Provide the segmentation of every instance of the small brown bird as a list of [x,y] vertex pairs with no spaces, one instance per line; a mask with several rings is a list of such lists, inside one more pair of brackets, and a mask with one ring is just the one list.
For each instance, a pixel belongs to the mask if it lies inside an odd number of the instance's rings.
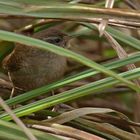
[[[11,81],[13,82],[14,86],[22,89],[26,91],[32,90],[45,85],[54,81],[61,78],[64,74],[67,68],[67,62],[65,57],[63,56],[58,55],[49,51],[47,51],[33,47],[34,46],[28,46],[17,43],[16,42],[15,47],[15,48],[12,53],[5,58],[3,62],[3,67],[10,73]],[[44,30],[34,34],[32,37],[35,38],[54,44],[61,47],[66,47],[66,45],[70,38],[65,34],[56,29],[50,28],[51,29]]]

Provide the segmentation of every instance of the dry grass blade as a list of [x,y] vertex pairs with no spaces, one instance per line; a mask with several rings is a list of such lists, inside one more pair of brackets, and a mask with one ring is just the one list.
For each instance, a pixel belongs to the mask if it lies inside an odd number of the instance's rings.
[[81,116],[88,115],[86,114],[99,113],[104,113],[115,112],[111,109],[103,108],[99,108],[85,107],[86,108],[81,108],[66,112],[56,117],[46,120],[45,122],[52,123],[57,123],[62,124],[70,121]]
[[37,140],[37,139],[29,130],[19,118],[17,117],[16,116],[9,107],[0,96],[0,104],[3,108],[13,119],[22,129],[29,139],[30,140]]
[[6,81],[5,79],[1,78],[0,79],[0,88],[5,88],[10,89],[14,86],[13,85],[10,81]]
[[[99,29],[100,37],[104,34],[104,31],[108,23],[108,19],[103,19],[99,25]],[[112,8],[114,4],[115,0],[106,0],[105,8]]]
[[[109,33],[105,32],[104,34],[110,43],[112,47],[113,47],[117,54],[120,59],[122,59],[129,56],[128,55],[126,52],[120,45]],[[136,98],[135,99],[136,103],[135,104],[135,108],[134,115],[137,122],[140,122],[140,118],[139,120],[140,116],[140,113],[137,112],[138,108],[139,110],[140,102],[140,96],[138,92],[135,96]],[[132,70],[136,68],[135,64],[130,64],[126,66],[128,70]],[[137,80],[134,80],[134,82],[136,85],[140,87],[140,83],[139,79],[135,79]],[[138,131],[140,131],[140,130],[138,127]]]
[[32,125],[31,127],[36,129],[45,131],[51,133],[67,137],[76,139],[77,140],[105,140],[105,139],[95,135],[85,132],[81,130],[76,129],[71,127],[58,124],[52,124],[51,127],[39,125]]
[[136,140],[140,140],[140,136],[129,132],[125,131],[110,124],[106,123],[99,123],[87,120],[80,118],[75,121],[77,122],[84,125],[92,128],[96,128],[96,130],[109,134],[110,134],[117,137],[118,138],[120,138],[122,140],[132,140],[132,139]]
[[[1,76],[7,74],[10,69],[5,70],[0,65],[0,103],[1,108],[0,133],[0,139],[10,139],[15,140],[20,139],[24,140],[28,139],[33,140],[44,140],[48,139],[53,140],[106,140],[140,140],[140,136],[138,132],[140,129],[140,120],[140,80],[137,78],[140,77],[140,68],[135,67],[140,65],[140,54],[137,50],[140,50],[139,32],[140,26],[140,0],[76,0],[42,0],[38,1],[32,0],[0,0],[0,21],[6,21],[0,25],[0,39],[6,41],[1,41],[0,46],[0,63],[4,62],[4,57],[10,53],[13,49],[18,48],[16,42],[25,45],[21,50],[21,53],[14,55],[16,59],[11,63],[11,72],[17,73],[18,77],[12,78],[12,74],[6,79]],[[60,40],[65,42],[65,38],[61,38],[59,34],[55,37],[50,35],[43,34],[36,39],[35,35],[42,31],[46,33],[48,28],[59,28],[59,31],[68,34],[72,39],[67,49],[62,47],[65,43],[61,45],[53,45]],[[34,88],[22,90],[22,87],[15,84],[19,77],[19,82],[23,86],[22,81],[27,83],[27,86],[37,83]],[[1,94],[7,94],[15,85],[16,87],[14,98],[7,100],[10,97],[3,97]],[[51,78],[49,83],[46,79],[50,77],[51,72],[54,77],[57,73],[59,77],[61,70],[66,71],[61,79],[57,78],[52,82],[53,78]],[[59,55],[69,60],[66,63],[66,68],[60,66],[61,62],[55,57]],[[23,58],[23,65],[20,60],[22,56],[25,46],[29,46],[31,50],[35,49],[28,55],[30,51],[28,47]],[[27,73],[19,72],[23,68],[28,66]],[[128,51],[131,55],[135,49],[138,53],[133,56],[129,56]],[[40,54],[33,51],[37,49],[42,49]],[[68,104],[60,107],[56,105],[63,103]],[[55,93],[51,96],[47,96],[51,91]],[[8,107],[13,105],[16,107],[12,110]],[[55,110],[49,110],[55,106],[59,107]],[[56,69],[63,68],[59,71],[54,72],[53,69]],[[36,78],[30,81],[29,75]],[[44,78],[45,82],[38,86]],[[54,63],[50,60],[56,58]],[[47,61],[47,56],[52,53],[53,55],[49,56]],[[25,80],[21,80],[21,77],[25,77]],[[47,53],[45,57],[41,54]],[[25,60],[32,63],[27,64]],[[10,122],[13,118],[14,124]],[[18,26],[13,26],[16,22]],[[113,27],[119,27],[119,30]],[[120,28],[126,28],[124,31]],[[31,71],[30,66],[34,68]],[[47,63],[50,65],[46,68]],[[27,124],[28,128],[23,124]],[[18,62],[19,59],[19,66],[17,66]],[[10,50],[6,48],[11,47]],[[58,63],[55,64],[56,59]],[[91,69],[87,70],[89,66]],[[40,64],[44,62],[42,66]],[[10,76],[12,80],[10,82]],[[104,36],[100,38],[103,34]],[[124,48],[122,47],[128,45]]]
[[[120,59],[122,59],[128,57],[128,54],[126,52],[120,45],[109,33],[105,32],[105,35],[108,40],[110,43],[112,47],[113,47],[117,54]],[[128,70],[131,70],[136,68],[137,67],[133,64],[128,64],[130,65],[127,65]],[[136,84],[139,85],[138,83],[139,83],[137,80]]]
[[134,1],[130,0],[125,0],[125,1],[131,8],[139,10],[140,6],[140,2],[139,4],[138,0],[132,0]]

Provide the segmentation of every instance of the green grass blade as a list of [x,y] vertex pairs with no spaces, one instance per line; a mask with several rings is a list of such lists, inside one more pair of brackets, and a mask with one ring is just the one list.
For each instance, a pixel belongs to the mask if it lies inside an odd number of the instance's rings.
[[[73,100],[87,95],[96,93],[97,91],[101,91],[113,86],[114,85],[118,84],[119,82],[118,80],[111,77],[110,77],[108,78],[107,78],[91,83],[84,86],[79,87],[68,91],[66,91],[57,95],[51,96],[41,100],[34,103],[29,104],[31,105],[26,105],[17,109],[13,110],[14,113],[19,117],[27,115],[40,110],[51,107],[52,106],[57,105],[57,104]],[[140,68],[136,68],[136,69],[126,72],[119,74],[120,75],[127,79],[132,80],[136,78],[140,77]],[[5,114],[0,115],[0,118],[6,120],[11,120],[11,118],[7,113]]]
[[67,50],[63,48],[57,47],[57,46],[40,40],[29,37],[24,36],[22,35],[18,35],[18,34],[0,30],[0,39],[8,41],[12,41],[28,45],[29,46],[33,46],[41,49],[48,50],[57,54],[66,56],[67,57],[71,58],[87,66],[92,68],[105,74],[115,78],[116,79],[117,79],[121,82],[126,84],[126,85],[134,90],[139,91],[140,93],[140,88],[130,81],[129,81],[124,78],[123,78],[114,72],[95,62],[79,54],[77,54],[69,50]]
[[[127,35],[127,34],[120,31],[109,26],[107,26],[106,29],[107,32],[111,34],[109,35],[111,35],[116,39],[119,41],[120,41],[130,46],[131,47],[135,48],[136,49],[140,50],[140,40],[137,39],[129,35]],[[93,30],[99,30],[93,25],[95,24],[85,23],[80,23],[83,25]]]
[[[87,70],[78,74],[76,74],[73,76],[71,76],[61,80],[48,85],[34,90],[28,92],[17,96],[12,98],[12,99],[7,100],[6,103],[9,105],[13,105],[24,102],[28,100],[32,99],[45,93],[46,94],[48,92],[64,86],[73,82],[75,82],[84,78],[86,78],[92,76],[93,76],[99,73],[98,71],[94,71],[91,69],[89,70]],[[111,62],[112,63],[105,64],[103,65],[109,69],[113,69],[133,63],[140,61],[140,53],[137,53],[137,54],[129,56],[129,57],[119,60]]]
[[[0,125],[1,123],[0,128],[0,139],[3,140],[26,140],[28,139],[26,135],[24,133],[22,129],[21,131],[21,128],[15,124],[14,123],[10,123],[2,120],[0,120]],[[56,137],[49,134],[45,132],[43,132],[36,130],[30,129],[31,132],[36,136],[38,140],[46,140],[46,138],[52,140],[63,140],[61,139]]]
[[[97,8],[93,5],[75,4],[70,4],[66,3],[62,4],[61,2],[57,2],[53,3],[49,1],[43,2],[42,3],[39,1],[33,2],[33,1],[29,3],[28,1],[24,2],[20,0],[14,1],[14,2],[7,0],[6,2],[2,1],[1,0],[0,7],[0,13],[11,15],[16,15],[33,17],[40,18],[56,18],[73,20],[80,21],[86,21],[93,22],[93,18],[101,18],[114,19],[135,22],[139,22],[140,20],[140,14],[135,10],[130,10],[132,11],[125,9],[119,9],[119,13],[116,9],[113,9]],[[8,3],[9,1],[10,3],[10,4]]]

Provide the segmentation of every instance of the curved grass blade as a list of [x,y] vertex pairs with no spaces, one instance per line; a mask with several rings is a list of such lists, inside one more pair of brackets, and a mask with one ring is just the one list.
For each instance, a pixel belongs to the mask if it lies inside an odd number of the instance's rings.
[[[99,73],[99,71],[93,71],[92,69],[88,69],[90,70],[87,70],[78,74],[76,74],[73,76],[68,77],[64,79],[58,81],[43,87],[33,90],[17,96],[12,98],[12,99],[7,100],[6,103],[9,105],[13,105],[24,102],[28,100],[32,99],[45,93],[46,94],[48,92],[58,88],[63,87],[63,86],[71,83],[88,77],[93,76]],[[128,57],[121,60],[114,61],[110,63],[106,64],[103,65],[109,69],[113,69],[118,68],[122,66],[140,61],[140,53],[135,53],[137,54]]]
[[[36,4],[27,2],[24,2],[19,0],[12,3],[10,0],[10,6],[7,2],[9,2],[8,0],[5,2],[3,0],[0,4],[0,13],[14,16],[24,16],[32,18],[53,18],[66,19],[80,21],[84,21],[93,22],[93,18],[97,18],[116,19],[122,21],[130,21],[134,23],[139,23],[140,19],[140,13],[135,10],[119,9],[120,10],[114,9],[109,9],[101,8],[97,8],[91,5],[77,4],[71,4],[65,3],[67,4],[62,4],[61,2],[57,3],[50,3],[50,0],[49,2],[41,3],[39,0],[38,4],[36,1]],[[1,15],[1,17],[4,17],[4,15]]]
[[[101,91],[113,86],[114,85],[118,84],[119,82],[118,80],[111,77],[110,77],[108,78],[107,78],[91,83],[84,86],[79,87],[68,91],[66,91],[57,95],[51,96],[41,100],[34,103],[29,104],[14,110],[12,111],[19,117],[24,116],[40,110],[51,107],[60,103],[62,103],[76,99],[91,94],[98,93],[96,92]],[[126,72],[119,74],[120,75],[127,79],[132,80],[136,78],[140,77],[140,68],[136,68],[136,69]],[[11,117],[6,113],[1,115],[0,114],[0,118],[6,120],[11,120]]]
[[[22,129],[19,129],[21,128],[16,125],[16,124],[0,120],[0,125],[1,123],[0,128],[0,139],[3,140],[27,140],[27,138]],[[39,139],[37,140],[46,140],[46,138],[52,140],[63,140],[59,138],[51,135],[45,132],[43,132],[36,130],[31,129],[29,130],[33,132],[32,133]]]
[[44,122],[52,123],[56,123],[61,124],[68,122],[72,120],[88,114],[92,114],[105,113],[115,112],[114,110],[106,108],[99,108],[87,107],[83,107],[85,108],[80,108],[76,109],[66,112],[63,113],[55,117],[49,119]]
[[41,49],[48,50],[57,54],[65,56],[73,59],[87,66],[92,68],[105,74],[115,78],[116,79],[117,79],[121,82],[126,84],[128,86],[134,90],[138,92],[140,92],[140,88],[132,82],[127,80],[124,78],[123,78],[114,72],[95,62],[79,54],[77,54],[69,50],[67,50],[63,48],[57,47],[57,46],[40,40],[29,37],[28,37],[14,33],[8,32],[9,31],[4,31],[0,30],[0,39],[8,41],[12,41],[17,42],[23,44],[25,44],[29,46],[33,46]]
[[[109,26],[107,26],[106,31],[112,36],[119,41],[120,41],[138,50],[140,50],[140,40],[137,39],[122,32]],[[99,30],[93,25],[95,24],[85,23],[80,23],[83,25],[93,30]]]

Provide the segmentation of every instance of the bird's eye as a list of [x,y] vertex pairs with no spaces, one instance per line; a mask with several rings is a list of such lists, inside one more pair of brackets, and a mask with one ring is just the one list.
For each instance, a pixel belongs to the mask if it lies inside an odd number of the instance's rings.
[[58,43],[61,42],[62,39],[60,37],[56,37],[55,39],[54,37],[54,42]]
[[55,36],[51,37],[43,38],[44,41],[54,44],[59,44],[62,40],[62,38],[58,36],[59,37],[53,37]]

